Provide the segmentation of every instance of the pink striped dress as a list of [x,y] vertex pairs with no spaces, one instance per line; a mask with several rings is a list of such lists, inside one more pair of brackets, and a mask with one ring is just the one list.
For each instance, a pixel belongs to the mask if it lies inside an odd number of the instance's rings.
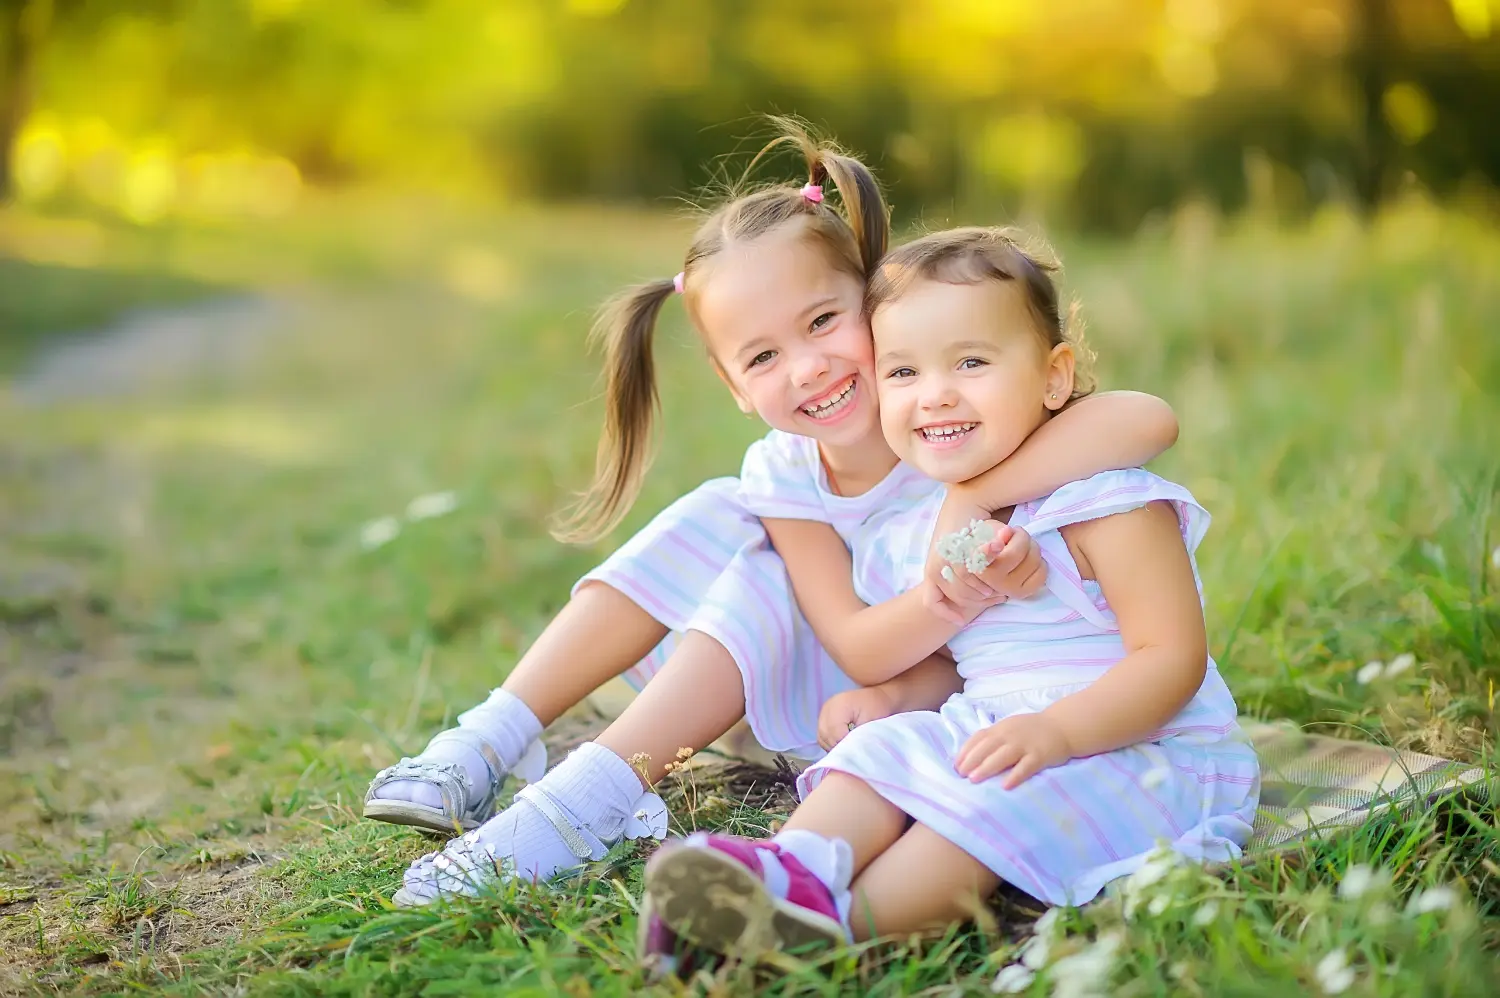
[[856,686],[825,652],[798,609],[782,561],[767,540],[759,516],[827,521],[850,545],[865,521],[876,511],[901,510],[942,491],[939,485],[905,465],[898,465],[881,483],[860,497],[841,497],[829,491],[815,440],[773,430],[747,450],[740,478],[715,478],[672,504],[573,588],[591,581],[603,582],[625,594],[670,630],[666,639],[624,676],[637,691],[658,671],[685,632],[696,629],[714,638],[732,654],[743,676],[748,724],[763,748],[803,759],[820,758],[816,729],[819,710],[828,697]]
[[[1160,841],[1195,859],[1216,860],[1234,858],[1251,833],[1260,787],[1258,759],[1237,724],[1235,703],[1212,661],[1198,693],[1180,713],[1143,743],[1050,768],[1008,792],[997,778],[973,785],[954,770],[957,753],[971,735],[1008,716],[1038,711],[1093,682],[1126,654],[1115,619],[1095,582],[1083,579],[1059,530],[1063,526],[1124,512],[1161,499],[1174,505],[1190,556],[1207,528],[1209,517],[1186,490],[1142,469],[1108,472],[1066,486],[1042,500],[1017,507],[1010,523],[1028,530],[1049,566],[1047,586],[1038,597],[1007,603],[987,611],[949,643],[966,686],[939,709],[901,714],[860,726],[802,775],[798,789],[805,797],[830,770],[857,776],[909,815],[955,843],[1011,884],[1050,904],[1082,904],[1095,896],[1107,882],[1136,870]],[[920,581],[942,496],[937,495],[896,516],[884,519],[855,553],[855,588],[867,603],[886,600]]]

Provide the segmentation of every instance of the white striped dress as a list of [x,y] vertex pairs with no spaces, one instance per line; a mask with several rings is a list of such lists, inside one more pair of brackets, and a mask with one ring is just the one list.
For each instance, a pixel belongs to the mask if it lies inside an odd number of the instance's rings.
[[876,511],[900,510],[941,491],[941,486],[901,463],[878,485],[859,497],[841,497],[829,491],[815,440],[773,430],[747,450],[740,478],[715,478],[672,504],[573,588],[590,581],[603,582],[624,593],[672,632],[624,677],[637,691],[658,671],[685,632],[696,629],[714,638],[732,654],[744,681],[747,721],[763,748],[808,760],[824,754],[817,744],[817,714],[827,698],[856,686],[825,652],[798,609],[782,561],[767,540],[759,516],[826,521],[851,545],[857,529]]
[[[1249,837],[1259,794],[1259,768],[1254,751],[1238,729],[1235,702],[1211,660],[1199,692],[1179,714],[1143,743],[1052,767],[1007,792],[998,777],[975,784],[956,773],[955,758],[970,736],[1007,716],[1037,711],[1087,686],[1126,655],[1117,624],[1095,581],[1083,580],[1059,528],[1165,500],[1175,507],[1190,556],[1206,529],[1209,517],[1186,490],[1141,469],[1108,472],[1066,486],[1042,500],[1017,506],[1010,523],[1029,532],[1049,567],[1043,593],[989,609],[949,643],[966,686],[938,710],[903,713],[858,727],[800,777],[799,790],[805,797],[830,770],[852,774],[918,821],[952,841],[1011,884],[1050,904],[1081,904],[1093,898],[1107,882],[1136,870],[1160,840],[1194,859],[1232,859]],[[939,495],[882,523],[855,552],[855,588],[866,602],[881,602],[920,582],[941,500]]]

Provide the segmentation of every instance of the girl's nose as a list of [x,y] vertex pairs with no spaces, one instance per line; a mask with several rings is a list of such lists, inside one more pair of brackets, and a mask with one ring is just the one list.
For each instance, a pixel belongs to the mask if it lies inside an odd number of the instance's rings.
[[828,359],[821,351],[808,350],[801,352],[793,359],[792,374],[795,384],[802,388],[812,387],[829,372],[830,366]]
[[921,407],[925,410],[933,410],[953,407],[957,402],[958,398],[957,393],[945,378],[927,378],[922,385],[919,397]]

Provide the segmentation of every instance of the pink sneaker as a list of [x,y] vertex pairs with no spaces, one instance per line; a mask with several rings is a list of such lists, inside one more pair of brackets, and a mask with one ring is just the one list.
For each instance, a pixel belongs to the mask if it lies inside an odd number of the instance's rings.
[[797,859],[773,842],[697,832],[680,843],[662,848],[648,861],[645,871],[645,891],[655,915],[676,934],[720,953],[749,956],[777,949],[789,951],[846,942],[850,939],[832,890]]

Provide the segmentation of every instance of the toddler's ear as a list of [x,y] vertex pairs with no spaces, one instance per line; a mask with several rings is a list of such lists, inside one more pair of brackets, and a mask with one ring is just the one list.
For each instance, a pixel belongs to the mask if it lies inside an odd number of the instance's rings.
[[1072,346],[1064,342],[1053,348],[1049,355],[1043,403],[1049,410],[1058,411],[1070,400],[1073,391],[1076,359]]

